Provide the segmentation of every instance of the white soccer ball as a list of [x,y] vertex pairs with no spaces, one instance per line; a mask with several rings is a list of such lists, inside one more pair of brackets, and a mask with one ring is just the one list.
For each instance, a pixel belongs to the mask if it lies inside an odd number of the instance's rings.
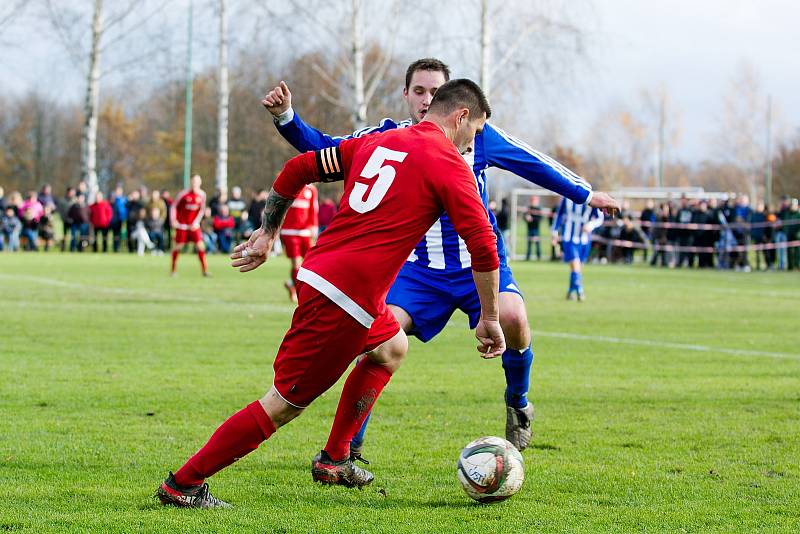
[[519,451],[507,440],[497,437],[490,436],[477,439],[468,444],[462,451],[458,460],[457,475],[464,491],[473,499],[482,503],[504,500],[518,492],[524,481],[524,460]]

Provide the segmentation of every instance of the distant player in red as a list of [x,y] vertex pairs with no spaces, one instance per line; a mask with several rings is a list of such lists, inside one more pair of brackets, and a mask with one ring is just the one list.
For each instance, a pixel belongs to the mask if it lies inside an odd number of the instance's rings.
[[289,208],[280,231],[280,239],[286,255],[291,260],[290,280],[286,281],[284,285],[289,292],[290,298],[293,302],[297,302],[296,286],[297,282],[297,274],[303,259],[311,247],[312,241],[318,233],[318,220],[319,208],[317,190],[315,186],[308,184],[303,189]]
[[452,80],[439,88],[422,123],[404,129],[343,141],[340,145],[291,158],[277,178],[267,200],[262,226],[245,242],[234,249],[232,265],[246,273],[266,262],[286,211],[307,182],[344,180],[344,191],[339,212],[306,257],[298,274],[298,306],[275,359],[273,386],[266,395],[230,417],[213,434],[207,444],[162,483],[156,493],[164,505],[205,508],[230,506],[210,494],[205,479],[256,449],[280,427],[298,416],[312,401],[331,387],[360,353],[368,356],[347,376],[327,446],[313,459],[312,472],[319,481],[360,487],[373,481],[372,474],[352,464],[349,442],[407,352],[408,339],[385,303],[386,295],[403,263],[430,226],[446,211],[467,246],[481,305],[481,316],[475,332],[483,358],[499,357],[506,348],[498,317],[499,263],[495,236],[478,193],[476,180],[459,152],[466,152],[491,111],[478,85],[468,80]]
[[178,256],[181,249],[188,243],[194,243],[201,264],[203,276],[209,276],[207,268],[206,253],[201,231],[200,224],[204,214],[206,202],[206,195],[200,187],[202,182],[200,175],[191,176],[190,189],[182,191],[178,194],[170,208],[170,218],[171,226],[175,231],[175,243],[172,251],[171,274],[175,275]]

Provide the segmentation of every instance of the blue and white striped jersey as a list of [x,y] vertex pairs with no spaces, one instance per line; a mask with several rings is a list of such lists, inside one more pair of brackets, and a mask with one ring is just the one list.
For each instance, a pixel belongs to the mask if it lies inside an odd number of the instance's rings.
[[560,204],[553,224],[552,231],[553,235],[557,232],[563,242],[570,242],[576,244],[589,244],[591,233],[603,223],[604,217],[602,212],[598,208],[593,208],[587,204],[578,204],[564,197]]
[[[582,204],[588,202],[591,197],[591,186],[584,180],[551,158],[536,151],[523,142],[500,129],[487,123],[480,134],[476,136],[474,151],[464,157],[474,172],[479,192],[498,239],[498,253],[502,266],[507,263],[505,247],[493,213],[488,208],[489,199],[486,184],[486,169],[494,167],[509,171],[529,181]],[[417,246],[408,260],[420,266],[443,271],[459,271],[470,268],[470,256],[463,241],[456,232],[447,215],[443,214]],[[315,150],[337,145],[345,139],[411,126],[411,119],[396,122],[388,118],[382,120],[377,126],[360,129],[350,135],[338,137],[329,136],[307,124],[291,109],[285,116],[284,121],[276,122],[278,132],[300,152]]]

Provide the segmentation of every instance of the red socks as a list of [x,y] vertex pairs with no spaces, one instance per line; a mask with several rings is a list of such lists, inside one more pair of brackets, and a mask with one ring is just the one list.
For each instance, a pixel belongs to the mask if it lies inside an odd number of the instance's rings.
[[175,473],[175,482],[181,486],[194,486],[201,485],[207,477],[211,476],[254,450],[275,432],[275,427],[258,400],[250,404],[226,420],[214,433],[206,444]]
[[173,250],[171,255],[172,259],[172,265],[171,269],[173,273],[176,271],[177,257],[178,259],[179,250],[175,249],[176,250]]
[[206,274],[207,270],[206,254],[205,250],[198,250],[198,252],[197,252],[202,268],[202,272]]
[[334,461],[340,461],[350,456],[350,442],[352,438],[360,428],[378,397],[392,376],[391,372],[385,367],[366,359],[357,365],[349,375],[344,386],[328,441],[324,449]]

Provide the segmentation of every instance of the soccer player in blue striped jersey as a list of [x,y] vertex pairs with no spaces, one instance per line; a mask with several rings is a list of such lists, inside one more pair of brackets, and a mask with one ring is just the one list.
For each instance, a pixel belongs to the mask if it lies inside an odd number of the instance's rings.
[[[604,208],[616,208],[616,201],[605,193],[593,192],[588,183],[557,162],[488,122],[475,139],[474,147],[463,156],[476,176],[477,186],[496,234],[500,265],[500,320],[508,347],[502,358],[506,379],[506,437],[521,451],[530,443],[533,407],[527,398],[533,354],[531,350],[531,334],[522,294],[508,266],[505,247],[493,213],[489,210],[485,171],[490,167],[504,169],[579,203]],[[427,342],[442,330],[455,310],[460,309],[468,316],[470,328],[474,328],[479,319],[479,302],[471,274],[469,256],[464,243],[457,235],[447,215],[443,214],[415,249],[400,272],[385,300],[405,331]],[[278,131],[300,152],[338,145],[342,140],[407,127],[422,120],[438,87],[449,79],[449,68],[439,60],[428,58],[413,62],[407,69],[403,95],[408,107],[410,118],[397,122],[386,117],[377,126],[364,128],[344,137],[330,136],[306,124],[291,107],[291,93],[284,82],[267,94],[262,103],[273,114]],[[366,423],[354,438],[351,449],[354,455],[360,454]]]
[[588,258],[591,246],[591,233],[602,224],[604,219],[603,213],[599,209],[583,204],[578,204],[567,198],[563,198],[560,204],[555,217],[551,231],[554,243],[560,239],[563,255],[563,260],[570,265],[570,282],[568,291],[566,296],[567,300],[574,300],[583,301],[585,297],[582,281],[582,265]]

